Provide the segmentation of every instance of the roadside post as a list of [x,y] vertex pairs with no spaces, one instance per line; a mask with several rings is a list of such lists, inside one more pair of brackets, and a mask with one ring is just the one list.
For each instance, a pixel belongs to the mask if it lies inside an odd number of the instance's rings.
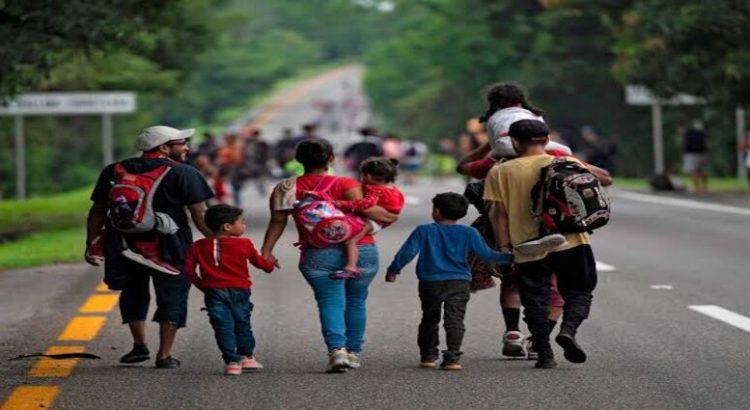
[[26,162],[24,126],[24,116],[39,115],[72,116],[98,114],[102,114],[102,131],[101,140],[103,164],[107,165],[114,161],[114,146],[112,132],[112,115],[132,113],[136,111],[136,96],[134,92],[74,92],[30,93],[22,94],[5,105],[0,105],[0,116],[13,116],[15,120],[14,148],[15,152],[16,184],[16,195],[18,199],[25,199],[27,195],[26,182]]

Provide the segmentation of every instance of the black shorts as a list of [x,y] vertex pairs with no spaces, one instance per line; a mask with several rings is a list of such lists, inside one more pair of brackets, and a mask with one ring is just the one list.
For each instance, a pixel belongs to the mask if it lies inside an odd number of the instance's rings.
[[191,284],[188,278],[184,273],[179,275],[172,275],[156,271],[129,261],[126,267],[128,273],[124,281],[119,303],[123,323],[128,323],[136,321],[145,321],[147,316],[150,302],[150,283],[153,279],[157,308],[153,318],[155,322],[172,324],[179,327],[184,327],[186,323],[188,296]]

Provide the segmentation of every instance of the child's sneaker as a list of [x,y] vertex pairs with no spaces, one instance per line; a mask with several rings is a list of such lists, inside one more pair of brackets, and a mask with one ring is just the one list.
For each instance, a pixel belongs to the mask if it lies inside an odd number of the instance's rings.
[[524,254],[534,254],[548,252],[552,251],[568,243],[566,239],[563,235],[556,233],[541,237],[537,239],[524,242],[515,246],[514,245],[514,250]]
[[348,358],[349,354],[345,348],[339,348],[335,349],[329,353],[329,361],[326,372],[330,373],[341,373],[346,372],[350,365]]
[[519,331],[507,331],[503,336],[503,344],[502,355],[508,357],[512,357],[516,358],[525,357],[526,353],[524,350],[524,344],[525,336]]
[[242,373],[242,366],[240,363],[236,362],[231,362],[225,365],[225,375],[241,375]]
[[432,369],[437,368],[437,359],[422,359],[419,364],[419,367],[423,368]]
[[535,365],[535,368],[546,369],[551,369],[557,367],[557,364],[554,358],[554,355],[551,349],[548,351],[539,353],[538,359]]
[[241,362],[240,362],[242,369],[254,370],[263,369],[264,366],[259,362],[258,362],[254,356],[250,356],[250,357],[243,356]]
[[330,274],[328,278],[336,280],[341,279],[356,279],[362,276],[361,270],[356,268],[354,269],[348,269],[344,268],[336,271]]
[[349,367],[353,369],[355,369],[360,368],[362,363],[361,359],[360,354],[352,352],[351,351],[348,355]]
[[449,361],[445,360],[440,365],[441,369],[445,370],[458,371],[463,370],[463,367],[460,362],[456,361]]

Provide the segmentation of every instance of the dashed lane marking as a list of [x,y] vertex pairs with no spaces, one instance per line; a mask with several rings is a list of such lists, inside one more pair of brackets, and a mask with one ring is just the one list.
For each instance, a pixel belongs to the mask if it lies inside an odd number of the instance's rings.
[[657,290],[672,290],[674,286],[670,285],[652,285],[651,284],[650,289]]
[[16,388],[2,406],[0,410],[37,410],[49,408],[59,392],[59,387],[55,386],[21,386]]
[[[53,359],[42,356],[28,372],[28,376],[33,377],[65,377],[69,376],[79,359],[75,358],[71,359]],[[81,353],[85,351],[85,346],[50,346],[45,353],[46,354]]]
[[98,292],[111,292],[107,284],[103,283],[105,282],[100,282],[97,286],[95,290]]
[[616,270],[616,268],[612,265],[610,265],[606,263],[598,261],[596,261],[596,267],[597,271],[602,272],[611,272]]
[[408,205],[419,205],[422,203],[422,199],[416,196],[410,195],[406,195],[404,199],[405,199],[405,203]]
[[733,326],[748,332],[750,332],[750,318],[721,307],[714,305],[692,305],[688,308]]
[[750,216],[750,209],[725,205],[702,202],[693,200],[673,198],[629,192],[617,191],[613,196],[629,200],[660,205],[666,205],[690,209],[711,211],[746,216]]
[[113,310],[113,309],[117,304],[120,296],[116,294],[92,294],[87,300],[79,309],[79,313],[107,313]]
[[106,321],[106,317],[102,316],[76,316],[70,322],[57,339],[61,341],[88,341],[94,339]]

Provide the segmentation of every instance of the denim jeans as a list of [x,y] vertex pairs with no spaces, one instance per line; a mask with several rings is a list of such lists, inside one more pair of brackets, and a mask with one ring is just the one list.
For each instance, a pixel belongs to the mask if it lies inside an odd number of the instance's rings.
[[366,323],[366,301],[368,294],[368,288],[379,269],[378,249],[375,244],[359,245],[359,257],[358,266],[361,270],[362,276],[356,279],[330,279],[329,274],[345,266],[346,259],[343,247],[317,248],[305,248],[304,256],[300,263],[299,268],[305,278],[312,288],[317,302],[323,337],[329,351],[337,348],[346,347],[349,351],[357,353],[361,352],[364,339]]
[[204,298],[211,325],[215,333],[215,338],[225,363],[239,362],[242,356],[252,356],[255,347],[255,343],[250,320],[253,305],[250,299],[251,293],[249,289],[226,288],[209,288],[204,290]]

